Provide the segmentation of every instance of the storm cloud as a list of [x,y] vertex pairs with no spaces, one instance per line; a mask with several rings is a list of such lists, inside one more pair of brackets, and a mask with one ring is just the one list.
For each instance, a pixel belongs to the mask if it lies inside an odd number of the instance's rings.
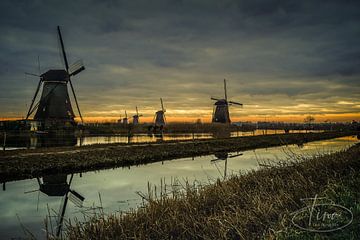
[[136,105],[149,116],[159,107],[159,97],[164,97],[169,116],[191,116],[207,118],[211,115],[212,103],[210,96],[223,96],[222,79],[227,78],[230,98],[245,104],[243,109],[232,108],[233,116],[246,120],[246,116],[257,115],[358,113],[360,109],[360,43],[360,3],[356,1],[284,1],[280,0],[258,1],[227,0],[223,1],[209,0],[101,1],[90,0],[72,1],[14,1],[2,0],[0,4],[0,90],[1,117],[24,117],[36,87],[38,78],[25,76],[24,72],[38,73],[37,57],[40,56],[41,72],[54,68],[63,68],[55,26],[61,25],[66,49],[70,63],[82,58],[87,69],[73,79],[83,116],[117,116],[126,109],[134,110]]

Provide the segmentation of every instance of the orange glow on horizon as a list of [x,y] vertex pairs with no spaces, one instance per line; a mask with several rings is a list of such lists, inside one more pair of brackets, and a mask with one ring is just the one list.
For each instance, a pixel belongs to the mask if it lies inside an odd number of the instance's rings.
[[[274,116],[264,115],[248,115],[250,116],[238,117],[231,117],[232,122],[258,122],[258,121],[262,122],[266,121],[271,122],[304,122],[304,118],[309,115],[278,115]],[[350,113],[346,114],[317,114],[311,115],[315,118],[315,122],[323,122],[327,121],[332,122],[350,122],[353,120],[360,121],[360,113]],[[196,117],[170,116],[165,116],[168,123],[180,122],[185,123],[193,123],[200,119],[202,123],[207,123],[211,122],[211,116],[203,117],[202,116]],[[84,117],[84,122],[88,123],[95,122],[103,123],[106,122],[117,122],[119,119],[119,117],[105,116],[90,116],[88,117]],[[149,123],[153,122],[153,117],[141,117],[140,120],[141,123]],[[0,117],[0,121],[11,120],[20,120],[25,118],[17,117],[11,117],[7,118],[3,117]],[[81,121],[77,116],[76,121]],[[129,118],[129,122],[133,122],[131,118]]]

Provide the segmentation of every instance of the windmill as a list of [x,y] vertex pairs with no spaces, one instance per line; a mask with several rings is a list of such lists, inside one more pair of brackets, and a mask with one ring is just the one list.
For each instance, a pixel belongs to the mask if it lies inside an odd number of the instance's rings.
[[232,101],[228,101],[227,94],[226,79],[224,79],[224,97],[223,99],[219,99],[211,97],[211,100],[215,100],[213,113],[212,118],[212,122],[215,123],[231,123],[229,112],[229,106],[232,105],[238,105],[242,107],[244,105],[243,104],[236,102]]
[[[31,74],[39,77],[40,79],[26,117],[27,120],[33,112],[35,112],[34,119],[42,124],[44,129],[58,127],[62,128],[67,126],[71,127],[76,125],[74,118],[76,117],[72,108],[67,85],[70,84],[71,89],[81,121],[82,123],[83,120],[73,85],[71,81],[71,77],[76,75],[85,69],[81,59],[69,67],[63,41],[61,34],[60,28],[58,25],[57,30],[59,39],[61,46],[61,50],[65,66],[65,69],[52,69],[40,75]],[[40,100],[35,104],[34,104],[41,87],[42,87],[42,92]]]
[[126,109],[125,112],[125,116],[122,120],[122,123],[125,125],[129,124],[128,123],[128,119]]
[[[215,156],[215,158],[211,160],[211,163],[216,165],[216,166],[219,171],[219,172],[222,176],[223,174],[223,179],[225,180],[227,176],[227,164],[228,158],[233,158],[244,155],[242,154],[244,153],[230,154],[227,152],[218,152],[214,154]],[[224,168],[224,173],[222,174],[221,173],[217,165],[217,163],[220,161],[225,161]]]
[[67,182],[67,174],[58,174],[54,175],[43,176],[42,178],[37,177],[37,181],[39,186],[38,190],[29,191],[24,193],[29,193],[38,191],[38,195],[37,208],[38,210],[40,192],[41,192],[50,197],[64,197],[59,210],[57,222],[56,234],[57,238],[60,235],[63,224],[64,217],[67,205],[69,200],[78,207],[82,207],[83,202],[85,198],[80,194],[70,188],[71,182],[72,184],[73,174],[71,174],[69,182]]
[[117,124],[121,124],[122,122],[122,115],[120,113],[120,116],[117,122],[119,123]]
[[157,111],[155,114],[154,119],[155,117],[155,121],[154,123],[155,127],[158,127],[163,128],[165,126],[166,122],[165,114],[166,110],[164,108],[163,102],[162,98],[160,98],[161,106],[161,110]]
[[143,116],[144,115],[139,115],[138,109],[136,105],[136,115],[133,116],[133,125],[135,125],[139,124],[139,117]]

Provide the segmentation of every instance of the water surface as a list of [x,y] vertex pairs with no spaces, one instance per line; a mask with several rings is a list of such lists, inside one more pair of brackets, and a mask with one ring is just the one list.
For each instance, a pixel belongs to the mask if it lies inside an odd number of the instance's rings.
[[[287,147],[273,147],[233,153],[221,153],[214,155],[192,158],[185,158],[148,164],[126,168],[120,168],[69,175],[45,176],[39,179],[31,179],[6,183],[0,193],[0,228],[1,238],[24,237],[22,225],[39,238],[44,238],[44,219],[50,214],[50,218],[55,226],[59,213],[63,210],[65,195],[69,196],[65,211],[65,218],[80,218],[91,213],[90,208],[102,206],[105,213],[110,213],[116,211],[124,211],[141,206],[142,199],[137,192],[147,193],[148,183],[152,186],[166,183],[169,189],[171,183],[178,183],[179,188],[186,181],[198,184],[208,184],[232,174],[259,168],[259,161],[287,159],[294,154],[300,154],[304,156],[332,152],[347,148],[358,141],[356,137],[344,137],[335,139],[312,142],[302,145],[304,146],[291,145]],[[79,207],[81,202],[76,194],[84,198],[83,207]],[[44,187],[44,183],[53,183],[52,188]],[[72,175],[72,180],[70,186],[68,185]],[[38,191],[40,185],[43,191]],[[99,194],[101,197],[101,204]]]
[[[229,137],[250,136],[274,134],[284,134],[285,130],[268,130],[258,129],[258,130],[247,132],[228,132],[219,136],[215,136],[210,133],[196,133],[192,134],[182,133],[165,133],[161,135],[157,134],[135,134],[130,137],[127,135],[122,134],[100,135],[93,136],[89,135],[81,137],[71,137],[49,136],[45,135],[39,136],[25,136],[21,137],[17,136],[7,136],[5,150],[26,149],[32,149],[46,147],[69,146],[81,146],[97,144],[124,143],[124,144],[133,143],[161,142],[164,141],[174,141],[204,139],[210,139],[216,137]],[[303,133],[309,131],[303,130],[292,130],[291,133]],[[313,130],[310,132],[322,132],[322,130]]]

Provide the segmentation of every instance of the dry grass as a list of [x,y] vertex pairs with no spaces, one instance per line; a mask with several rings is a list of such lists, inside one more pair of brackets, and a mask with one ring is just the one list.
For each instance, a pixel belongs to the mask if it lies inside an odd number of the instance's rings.
[[358,144],[345,151],[300,161],[287,162],[270,168],[263,168],[258,171],[253,171],[245,175],[234,176],[223,182],[219,181],[212,185],[204,186],[199,189],[185,186],[184,191],[177,192],[173,197],[164,195],[158,198],[149,198],[145,207],[125,214],[119,213],[108,216],[102,214],[90,219],[84,223],[72,222],[68,227],[64,237],[71,239],[255,239],[268,238],[272,239],[277,238],[284,227],[283,223],[290,213],[302,207],[300,199],[313,197],[317,194],[322,194],[332,184],[341,182],[346,184],[348,180],[359,177],[360,163],[360,145]]

